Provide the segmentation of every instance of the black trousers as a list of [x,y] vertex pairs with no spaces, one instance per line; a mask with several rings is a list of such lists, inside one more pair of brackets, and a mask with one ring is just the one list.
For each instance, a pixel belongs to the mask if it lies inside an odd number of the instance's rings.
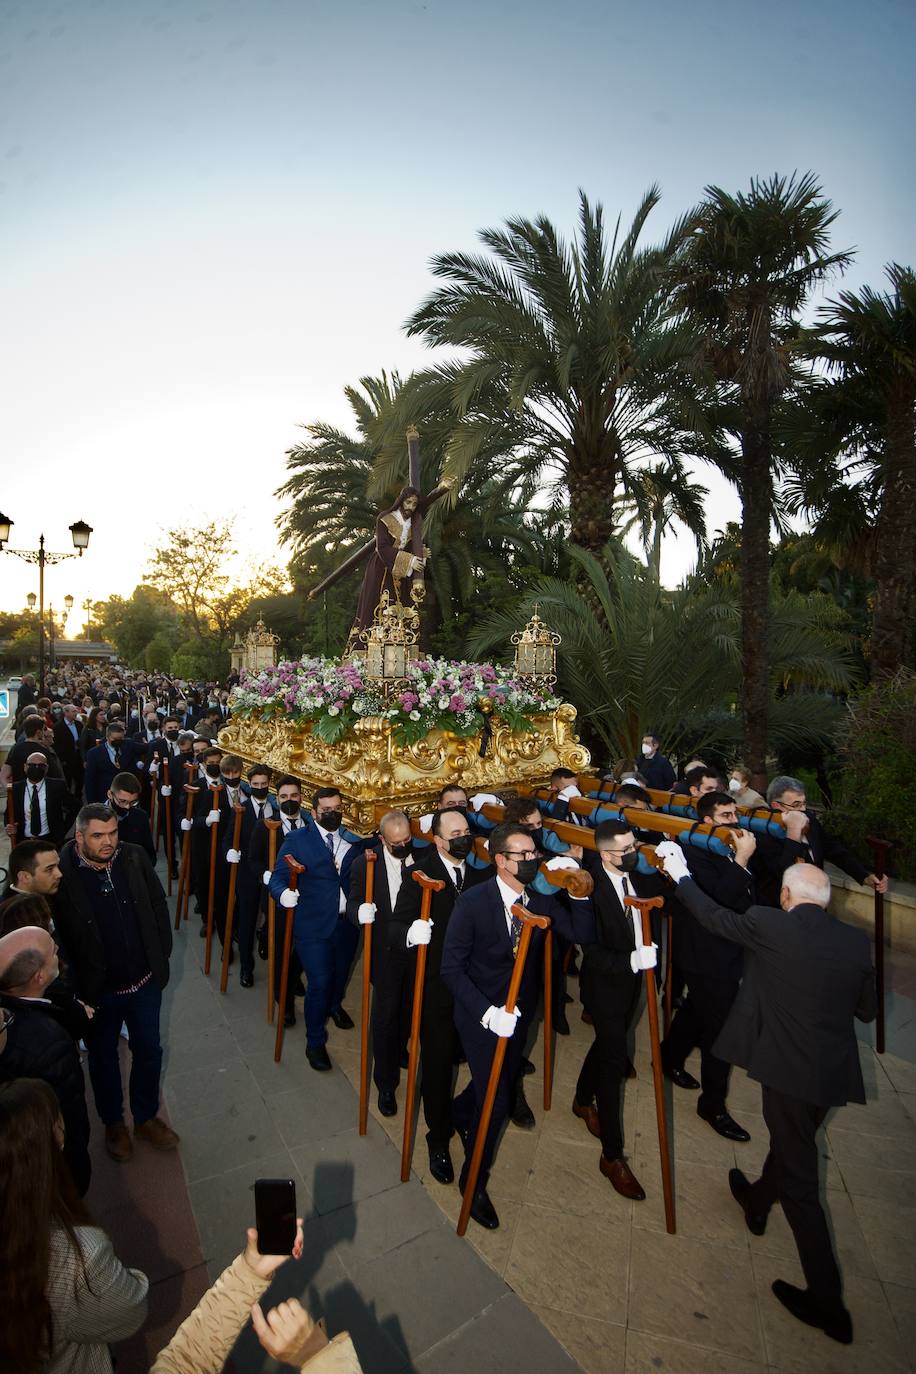
[[260,872],[253,874],[245,869],[244,864],[239,864],[238,869],[236,912],[234,917],[240,955],[240,972],[253,975],[254,967],[254,940],[265,889]]
[[[453,1132],[452,1105],[452,1089],[456,1060],[460,1044],[454,1021],[454,1006],[451,992],[437,975],[426,980],[420,1026],[421,1063],[420,1068],[420,1089],[427,1129],[427,1143],[431,1149],[446,1148]],[[412,958],[409,965],[412,978],[414,970],[414,962]]]
[[770,1148],[760,1177],[751,1187],[747,1205],[749,1211],[764,1216],[775,1203],[780,1202],[795,1239],[799,1257],[811,1297],[828,1316],[842,1307],[842,1283],[819,1193],[816,1134],[829,1108],[796,1099],[763,1085],[762,1092],[763,1115],[770,1133]]
[[593,1018],[594,1040],[582,1065],[576,1089],[576,1100],[584,1106],[597,1101],[603,1155],[611,1161],[623,1155],[622,1092],[630,1061],[628,1038],[641,1006],[644,978],[640,975],[629,975],[628,983],[617,979],[603,996],[589,985],[583,990],[586,1008]]
[[701,1052],[701,1105],[717,1112],[724,1112],[731,1066],[713,1054],[712,1047],[724,1025],[738,991],[740,980],[708,977],[690,971],[687,975],[688,996],[675,1014],[662,1048],[663,1058],[669,1066],[682,1070],[688,1055],[698,1046]]
[[[470,1160],[472,1156],[498,1038],[493,1032],[462,1015],[459,1028],[460,1038],[471,1073],[471,1081],[452,1103],[452,1118],[457,1129],[468,1132],[465,1162],[460,1173],[459,1186],[464,1189]],[[500,1134],[509,1114],[519,1074],[529,1027],[520,1017],[515,1032],[508,1040],[489,1127],[484,1147],[477,1187],[485,1189]]]
[[401,1060],[409,1039],[413,991],[414,964],[405,947],[404,951],[383,949],[373,951],[373,998],[371,1023],[374,1066],[373,1071],[374,1082],[380,1090],[395,1090],[399,1083]]

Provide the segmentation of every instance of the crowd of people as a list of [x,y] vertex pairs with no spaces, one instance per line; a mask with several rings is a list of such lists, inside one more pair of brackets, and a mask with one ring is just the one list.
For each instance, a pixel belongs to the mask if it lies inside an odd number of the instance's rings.
[[[69,669],[51,680],[45,698],[24,678],[15,741],[4,768],[12,849],[0,913],[0,992],[5,1020],[0,1069],[0,1123],[11,1140],[27,1128],[41,1137],[48,1234],[29,1292],[47,1295],[30,1318],[33,1348],[51,1352],[82,1337],[73,1272],[111,1277],[113,1341],[143,1318],[144,1280],[120,1266],[100,1232],[88,1239],[89,1127],[80,1045],[109,1155],[127,1164],[138,1140],[157,1150],[175,1150],[180,1140],[160,1114],[160,1005],[169,974],[173,921],[155,863],[161,847],[167,877],[177,877],[183,852],[201,935],[214,931],[243,988],[251,989],[267,942],[265,910],[275,903],[277,949],[291,921],[292,959],[285,977],[278,959],[274,995],[286,1027],[296,1026],[296,998],[304,997],[305,1060],[314,1072],[331,1071],[327,1025],[353,1029],[344,1001],[363,927],[372,926],[372,1047],[378,1110],[393,1117],[408,1051],[418,949],[426,949],[419,1027],[420,1090],[431,1176],[444,1186],[454,1183],[453,1140],[464,1150],[457,1185],[465,1192],[477,1135],[485,1133],[469,1216],[487,1230],[500,1224],[487,1184],[503,1128],[535,1125],[523,1086],[541,1004],[542,930],[532,926],[529,956],[514,1005],[507,994],[528,916],[549,918],[553,937],[552,1020],[558,1034],[569,1033],[567,978],[578,977],[582,1008],[595,1036],[580,1068],[571,1110],[600,1144],[598,1167],[615,1192],[638,1203],[647,1195],[627,1160],[622,1101],[632,1066],[632,1039],[652,978],[660,978],[663,922],[657,912],[649,941],[629,899],[659,896],[675,930],[666,961],[676,1011],[659,1050],[664,1072],[678,1090],[696,1094],[698,1116],[717,1134],[741,1144],[751,1137],[727,1109],[730,1065],[742,1065],[761,1085],[770,1149],[760,1180],[733,1169],[727,1181],[753,1235],[762,1235],[771,1206],[780,1201],[796,1239],[807,1288],[775,1283],[774,1294],[792,1314],[846,1343],[853,1330],[818,1191],[817,1129],[829,1107],[864,1097],[852,1019],[874,1017],[876,998],[867,936],[829,916],[828,860],[877,891],[887,886],[823,828],[796,777],[777,776],[759,793],[745,770],[696,756],[676,770],[649,734],[638,759],[622,760],[583,798],[577,774],[558,768],[542,794],[471,797],[458,783],[443,787],[433,811],[418,820],[397,809],[381,813],[375,834],[361,837],[344,826],[344,801],[332,781],[305,798],[299,780],[220,749],[216,736],[231,712],[231,684],[195,684],[117,672],[96,676]],[[249,1246],[233,1273],[247,1293],[261,1276]],[[131,1053],[128,1130],[118,1049],[125,1028]],[[498,1041],[506,1052],[488,1122],[483,1108]],[[286,1315],[295,1339],[313,1338],[304,1314]],[[690,818],[675,842],[664,836],[676,814]],[[465,1060],[471,1080],[455,1095],[456,1066]],[[699,1048],[699,1080],[685,1066]]]

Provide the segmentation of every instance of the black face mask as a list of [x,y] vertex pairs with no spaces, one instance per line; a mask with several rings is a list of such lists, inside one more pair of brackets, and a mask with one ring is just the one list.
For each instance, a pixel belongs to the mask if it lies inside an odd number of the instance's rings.
[[447,843],[449,855],[463,862],[470,855],[473,845],[473,837],[469,835],[462,835],[450,839]]
[[159,725],[158,719],[152,719],[147,721],[147,728],[149,732],[158,733]]
[[544,830],[543,826],[530,828],[529,832],[532,842],[541,852],[545,852],[544,839]]
[[36,784],[44,780],[47,772],[47,767],[40,765],[27,765],[26,770],[26,776],[29,781]]
[[320,812],[317,817],[318,824],[324,829],[332,832],[338,830],[342,821],[342,813],[339,809]]
[[639,859],[639,854],[637,852],[620,855],[618,861],[618,865],[620,869],[626,873],[634,871],[638,867]]
[[168,740],[172,741],[177,740],[179,732],[177,729],[170,729],[165,731],[165,735]]
[[240,776],[230,777],[223,775],[221,779],[223,786],[234,789],[239,787],[241,781]]
[[412,842],[409,840],[402,843],[389,846],[389,851],[393,857],[399,860],[403,860],[410,856],[412,852]]
[[221,770],[219,764],[206,764],[205,769],[206,775],[214,780],[220,777]]
[[110,802],[109,805],[119,819],[125,819],[130,813],[131,808],[118,806],[114,802]]
[[539,871],[540,861],[537,857],[530,859],[520,859],[512,861],[516,864],[514,877],[525,887],[533,881]]
[[251,788],[251,794],[257,801],[263,801],[269,796],[269,788],[263,787],[265,788]]
[[299,815],[300,807],[300,803],[293,800],[286,800],[280,803],[280,809],[283,814],[289,818],[294,818]]

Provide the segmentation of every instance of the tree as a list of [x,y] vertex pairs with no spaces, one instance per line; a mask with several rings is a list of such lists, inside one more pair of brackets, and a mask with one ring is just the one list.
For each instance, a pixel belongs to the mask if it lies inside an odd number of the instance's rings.
[[111,642],[123,660],[132,665],[144,665],[145,650],[152,641],[158,640],[174,648],[179,632],[179,615],[176,607],[167,594],[153,587],[141,584],[134,589],[130,597],[110,596],[106,602],[95,603],[93,610],[93,633]]
[[449,253],[432,259],[433,274],[447,281],[410,316],[406,330],[432,343],[470,351],[470,356],[435,369],[443,400],[453,411],[454,427],[449,446],[450,468],[459,478],[476,460],[481,442],[496,433],[502,437],[504,466],[524,479],[552,487],[569,510],[572,540],[586,549],[600,553],[615,528],[614,500],[632,491],[635,475],[648,460],[706,453],[710,443],[695,365],[701,352],[699,335],[671,297],[670,272],[687,237],[688,221],[679,221],[658,247],[640,247],[640,236],[660,194],[654,186],[646,193],[629,230],[619,239],[619,223],[609,244],[602,210],[580,193],[579,237],[567,245],[547,218],[508,220],[504,230],[484,230],[479,236],[492,256]]
[[741,702],[745,759],[758,784],[765,778],[770,683],[768,598],[770,529],[774,511],[774,481],[779,455],[773,435],[775,413],[798,373],[801,334],[798,317],[813,286],[849,262],[849,253],[829,253],[829,230],[836,216],[812,174],[752,181],[749,192],[733,194],[709,185],[682,262],[683,300],[708,339],[707,357],[722,387],[720,420],[737,441],[741,459],[725,468],[737,480],[742,504],[741,575],[742,641],[742,679]]

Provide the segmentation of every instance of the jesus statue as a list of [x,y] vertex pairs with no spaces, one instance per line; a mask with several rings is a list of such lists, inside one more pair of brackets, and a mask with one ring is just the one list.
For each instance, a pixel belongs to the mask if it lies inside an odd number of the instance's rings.
[[383,593],[387,592],[392,603],[411,606],[410,581],[415,574],[423,575],[429,551],[424,546],[422,557],[411,552],[414,517],[420,518],[421,496],[414,486],[403,487],[392,507],[379,513],[376,521],[374,549],[370,555],[360,590],[355,620],[351,633],[351,641],[371,626]]

